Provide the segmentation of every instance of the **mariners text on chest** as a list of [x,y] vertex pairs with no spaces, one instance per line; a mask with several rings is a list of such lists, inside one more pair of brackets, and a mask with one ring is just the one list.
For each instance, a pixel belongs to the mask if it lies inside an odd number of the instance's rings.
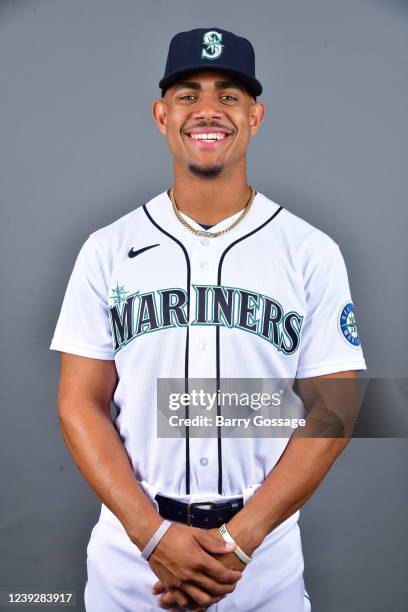
[[272,344],[277,350],[287,354],[295,353],[299,345],[303,316],[294,310],[286,312],[278,301],[265,295],[240,288],[217,285],[196,285],[192,284],[193,293],[190,297],[183,288],[168,288],[142,293],[138,291],[126,297],[122,294],[118,300],[117,293],[113,305],[109,307],[111,327],[114,341],[115,352],[133,340],[147,333],[173,327],[184,327],[188,325],[190,304],[196,312],[190,314],[190,325],[223,326],[229,328],[236,328],[256,335]]

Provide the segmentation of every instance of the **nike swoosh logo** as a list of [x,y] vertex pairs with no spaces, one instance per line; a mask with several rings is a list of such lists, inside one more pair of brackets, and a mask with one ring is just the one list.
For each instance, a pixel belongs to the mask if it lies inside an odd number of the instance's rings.
[[130,250],[128,254],[129,259],[130,258],[133,258],[142,253],[152,248],[159,246],[159,244],[156,244],[148,246],[142,248],[135,251],[133,247]]

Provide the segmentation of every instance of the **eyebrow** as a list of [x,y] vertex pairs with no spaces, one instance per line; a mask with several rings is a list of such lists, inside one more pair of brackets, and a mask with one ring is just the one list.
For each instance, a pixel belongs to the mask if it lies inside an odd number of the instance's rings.
[[[244,89],[243,85],[239,82],[234,80],[225,80],[221,81],[215,81],[215,89],[222,89],[233,88],[237,89],[242,90]],[[184,81],[178,83],[175,88],[175,91],[186,88],[188,89],[199,90],[201,89],[201,85],[199,82],[191,81]]]

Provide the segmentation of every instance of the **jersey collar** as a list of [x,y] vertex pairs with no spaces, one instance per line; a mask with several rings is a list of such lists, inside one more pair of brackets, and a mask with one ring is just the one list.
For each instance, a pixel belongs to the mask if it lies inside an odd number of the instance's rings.
[[[267,198],[259,192],[257,192],[250,210],[246,216],[237,226],[227,233],[215,238],[208,238],[215,243],[227,245],[255,230],[269,219],[280,208],[278,204]],[[160,227],[185,244],[200,238],[187,229],[177,218],[174,212],[171,201],[166,190],[145,204],[145,207],[153,219]],[[241,214],[242,210],[226,218],[211,227],[210,231],[213,232],[221,231],[231,225],[234,221]],[[189,223],[195,228],[199,230],[203,229],[199,224],[188,216],[182,213]]]

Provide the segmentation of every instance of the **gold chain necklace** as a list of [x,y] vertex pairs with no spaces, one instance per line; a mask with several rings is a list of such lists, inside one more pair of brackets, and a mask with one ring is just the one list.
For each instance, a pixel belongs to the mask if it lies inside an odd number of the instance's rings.
[[186,228],[190,231],[196,235],[200,236],[204,236],[214,238],[224,234],[230,231],[236,227],[245,217],[248,213],[256,196],[256,192],[252,186],[250,186],[251,191],[251,195],[245,207],[240,215],[233,223],[223,230],[215,232],[211,232],[207,230],[198,230],[191,226],[184,218],[177,207],[174,197],[173,188],[171,188],[169,193],[175,215],[185,228]]

